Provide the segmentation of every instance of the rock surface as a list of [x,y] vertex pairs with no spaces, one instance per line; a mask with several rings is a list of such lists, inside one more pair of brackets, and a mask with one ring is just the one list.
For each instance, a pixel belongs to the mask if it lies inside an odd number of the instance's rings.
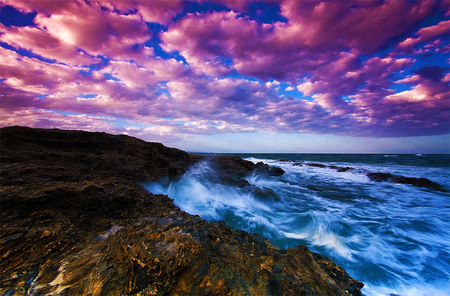
[[366,175],[371,180],[377,182],[387,182],[403,184],[407,184],[419,187],[427,188],[432,189],[437,191],[448,192],[443,186],[426,178],[406,177],[398,175],[394,175],[390,173],[381,173],[370,173]]
[[[369,172],[365,174],[371,181],[380,182],[386,182],[412,185],[418,187],[426,188],[438,191],[445,192],[449,191],[441,185],[426,178],[406,177],[398,175],[394,175],[390,173],[373,172]],[[295,162],[292,160],[287,160],[283,159],[279,162],[293,162],[292,166],[300,166],[305,165],[313,167],[334,169],[338,172],[346,172],[350,170],[354,170],[354,167],[342,167],[333,165],[331,166],[326,166],[325,164],[315,163],[309,163]],[[320,191],[322,190],[312,187],[307,188],[316,191]]]
[[[9,127],[0,129],[1,145],[1,173],[0,294],[5,295],[360,295],[361,284],[325,256],[311,252],[304,246],[281,250],[262,237],[231,228],[225,223],[211,223],[182,211],[167,196],[151,194],[141,187],[140,182],[156,180],[162,177],[175,178],[183,174],[199,157],[155,143],[148,143],[131,137],[76,131],[46,130],[17,127]],[[216,161],[235,183],[240,181],[245,174],[255,169],[255,165],[238,159],[224,157]]]

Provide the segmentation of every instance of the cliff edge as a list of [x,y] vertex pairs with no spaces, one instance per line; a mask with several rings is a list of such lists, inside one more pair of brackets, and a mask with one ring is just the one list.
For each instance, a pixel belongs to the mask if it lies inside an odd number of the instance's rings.
[[[77,131],[34,129],[23,127],[5,127],[0,130],[1,147],[0,174],[1,229],[0,238],[0,295],[359,295],[363,284],[353,279],[342,269],[325,256],[311,252],[304,245],[281,251],[263,237],[234,229],[224,223],[211,223],[180,210],[168,196],[151,194],[142,188],[141,182],[158,180],[163,177],[178,178],[200,157],[156,143],[149,143],[132,137]],[[240,175],[258,167],[240,159],[223,157],[216,160],[224,169],[224,176],[229,176],[233,182],[241,182]]]

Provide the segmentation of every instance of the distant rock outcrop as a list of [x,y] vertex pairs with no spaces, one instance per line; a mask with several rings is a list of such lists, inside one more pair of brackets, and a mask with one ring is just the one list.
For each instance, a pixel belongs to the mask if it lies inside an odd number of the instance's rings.
[[[365,172],[366,176],[371,180],[377,182],[386,182],[403,184],[407,184],[411,185],[430,189],[443,192],[449,192],[443,186],[426,178],[406,177],[398,175],[394,175],[390,173],[370,172],[369,173]],[[312,167],[335,169],[338,172],[345,172],[356,169],[352,167],[343,167],[332,165],[333,166],[328,166],[324,164],[316,163],[308,163],[296,162],[288,160],[283,159],[278,161],[283,162],[293,162],[292,166],[302,166],[303,164]],[[315,191],[319,191],[321,190],[312,186],[308,186],[307,188]]]
[[[262,237],[232,228],[223,222],[211,223],[180,210],[168,196],[151,194],[142,188],[140,183],[165,177],[171,179],[179,177],[201,158],[157,143],[149,143],[130,137],[78,131],[66,131],[8,127],[0,129],[1,157],[0,196],[1,200],[0,267],[0,295],[361,295],[360,290],[363,284],[353,279],[342,269],[325,256],[310,252],[304,245],[282,251]],[[245,175],[257,166],[237,158],[215,158],[217,164],[226,169],[221,177],[239,183]]]
[[391,173],[370,173],[366,175],[370,178],[370,180],[377,182],[389,182],[394,183],[414,185],[414,186],[427,188],[439,191],[447,192],[448,191],[439,184],[430,180],[426,178],[404,177],[404,176],[389,174]]

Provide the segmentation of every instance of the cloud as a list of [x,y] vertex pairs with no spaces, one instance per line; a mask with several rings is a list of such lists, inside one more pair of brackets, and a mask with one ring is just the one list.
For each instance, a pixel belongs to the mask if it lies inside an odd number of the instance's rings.
[[449,105],[445,106],[450,102],[450,90],[446,76],[442,75],[446,69],[436,66],[420,68],[414,76],[401,80],[401,82],[415,84],[411,90],[400,92],[388,96],[384,99],[386,100],[408,102],[433,102],[443,107],[443,109],[448,109]]
[[[48,11],[52,14],[37,14],[34,20],[36,27],[0,27],[1,33],[1,40],[17,48],[24,48],[32,51],[36,54],[72,65],[87,65],[98,62],[96,56],[100,55],[115,59],[131,59],[141,56],[150,56],[154,55],[153,49],[135,45],[143,44],[151,38],[151,33],[139,15],[135,14],[124,15],[113,11],[105,11],[98,2],[82,2],[66,1],[58,8],[50,1],[37,1],[38,5],[33,7],[39,11]],[[31,2],[13,3],[22,4],[26,7],[30,6]]]
[[[275,78],[279,80],[298,80],[306,73],[340,59],[343,52],[352,51],[357,54],[371,54],[387,45],[390,40],[408,31],[412,25],[433,13],[438,4],[434,1],[421,1],[417,3],[411,3],[404,1],[365,2],[357,1],[318,2],[313,1],[284,1],[280,3],[282,16],[288,19],[287,23],[279,22],[268,24],[259,23],[233,11],[228,12],[224,11],[201,14],[188,14],[181,20],[170,25],[168,31],[162,34],[163,48],[170,52],[176,50],[186,57],[188,62],[209,75],[226,75],[233,68],[242,74],[265,79]],[[231,59],[233,65],[231,69],[227,59]],[[212,64],[216,72],[208,68]],[[367,38],[368,34],[378,37]]]
[[151,0],[153,1],[139,0],[101,1],[94,1],[90,2],[91,6],[85,2],[77,0],[73,1],[34,0],[4,0],[4,3],[15,7],[25,12],[37,12],[43,15],[58,15],[66,13],[69,11],[79,11],[88,8],[100,7],[103,11],[116,12],[122,15],[132,15],[136,14],[140,16],[144,22],[155,22],[165,24],[169,23],[173,18],[177,14],[181,12],[184,6],[182,0]]
[[[444,37],[450,21],[440,21],[430,26],[418,29],[421,20],[434,14],[443,4],[435,1],[410,2],[406,1],[265,1],[279,10],[279,17],[286,20],[266,23],[251,15],[252,4],[240,1],[219,1],[233,10],[187,12],[185,1],[118,1],[106,2],[62,1],[4,1],[24,12],[37,12],[32,25],[20,27],[0,25],[0,38],[4,45],[0,48],[2,112],[9,114],[1,119],[2,126],[22,122],[31,126],[95,129],[175,141],[194,135],[210,135],[218,133],[254,132],[265,133],[323,133],[358,136],[413,136],[448,132],[449,78],[448,68],[430,63],[425,66],[418,54],[440,54],[450,51],[448,41]],[[158,23],[162,31],[153,34],[146,22]],[[166,57],[179,55],[182,61]],[[118,120],[125,123],[122,128],[116,124]],[[150,48],[150,37],[156,45]]]
[[136,13],[139,14],[144,22],[160,23],[166,25],[171,22],[174,17],[179,13],[181,13],[184,7],[184,4],[182,0],[154,0],[150,1],[144,0],[128,0],[122,1],[113,1],[109,6],[115,8],[110,10],[118,10],[124,13],[128,13],[136,10]]
[[415,34],[419,36],[416,38],[410,37],[406,39],[398,44],[398,48],[403,50],[407,52],[411,52],[414,47],[423,42],[426,42],[438,37],[441,36],[448,39],[448,37],[450,30],[450,20],[446,21],[442,21],[437,24],[438,25],[426,27],[419,30],[419,31]]
[[416,72],[421,78],[430,80],[436,82],[437,82],[441,81],[443,77],[443,73],[448,70],[448,69],[440,67],[441,66],[423,66]]
[[434,76],[424,79],[418,74],[396,81],[398,83],[413,84],[411,89],[395,93],[391,90],[376,90],[372,91],[368,89],[353,96],[352,105],[356,105],[358,112],[354,115],[359,118],[361,123],[365,125],[368,133],[372,133],[376,135],[382,135],[390,137],[396,136],[405,136],[430,135],[431,130],[433,134],[444,134],[448,133],[450,94],[448,84],[443,76],[440,81],[436,81]]
[[[366,54],[371,53],[387,44],[387,42],[405,32],[415,23],[421,20],[426,16],[432,14],[438,5],[435,1],[421,1],[417,3],[412,3],[404,1],[385,1],[381,2],[369,1],[341,1],[327,2],[305,1],[282,1],[281,6],[281,13],[289,19],[290,26],[283,30],[278,28],[280,34],[284,31],[288,33],[295,32],[301,36],[301,43],[317,49],[329,49],[330,47],[342,49],[352,48]],[[368,34],[377,38],[367,38]]]
[[67,115],[45,110],[32,108],[22,108],[19,110],[4,112],[6,110],[2,110],[2,120],[0,125],[1,127],[19,124],[19,125],[39,128],[49,128],[72,129],[95,131],[105,131],[114,133],[113,124],[114,118],[110,117],[109,118],[94,116],[90,116],[85,114]]

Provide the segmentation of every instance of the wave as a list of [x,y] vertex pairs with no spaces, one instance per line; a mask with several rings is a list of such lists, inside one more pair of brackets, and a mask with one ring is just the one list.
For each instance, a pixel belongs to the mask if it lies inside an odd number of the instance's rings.
[[[169,195],[181,209],[211,221],[225,221],[231,226],[264,236],[281,249],[303,244],[313,251],[326,255],[347,271],[350,275],[366,284],[365,295],[449,295],[449,285],[443,285],[442,279],[450,279],[450,247],[448,243],[450,239],[450,210],[448,193],[419,188],[410,185],[371,181],[366,175],[370,171],[393,172],[397,174],[414,174],[428,177],[434,181],[441,182],[450,178],[448,168],[402,165],[340,162],[336,161],[323,162],[324,166],[308,165],[298,159],[280,161],[252,156],[246,159],[255,163],[262,162],[285,170],[283,175],[265,174],[257,170],[244,176],[247,186],[240,187],[220,182],[220,172],[207,160],[198,163],[179,179],[171,182],[167,180],[146,184],[145,188],[152,193]],[[349,169],[339,172],[340,167]]]

